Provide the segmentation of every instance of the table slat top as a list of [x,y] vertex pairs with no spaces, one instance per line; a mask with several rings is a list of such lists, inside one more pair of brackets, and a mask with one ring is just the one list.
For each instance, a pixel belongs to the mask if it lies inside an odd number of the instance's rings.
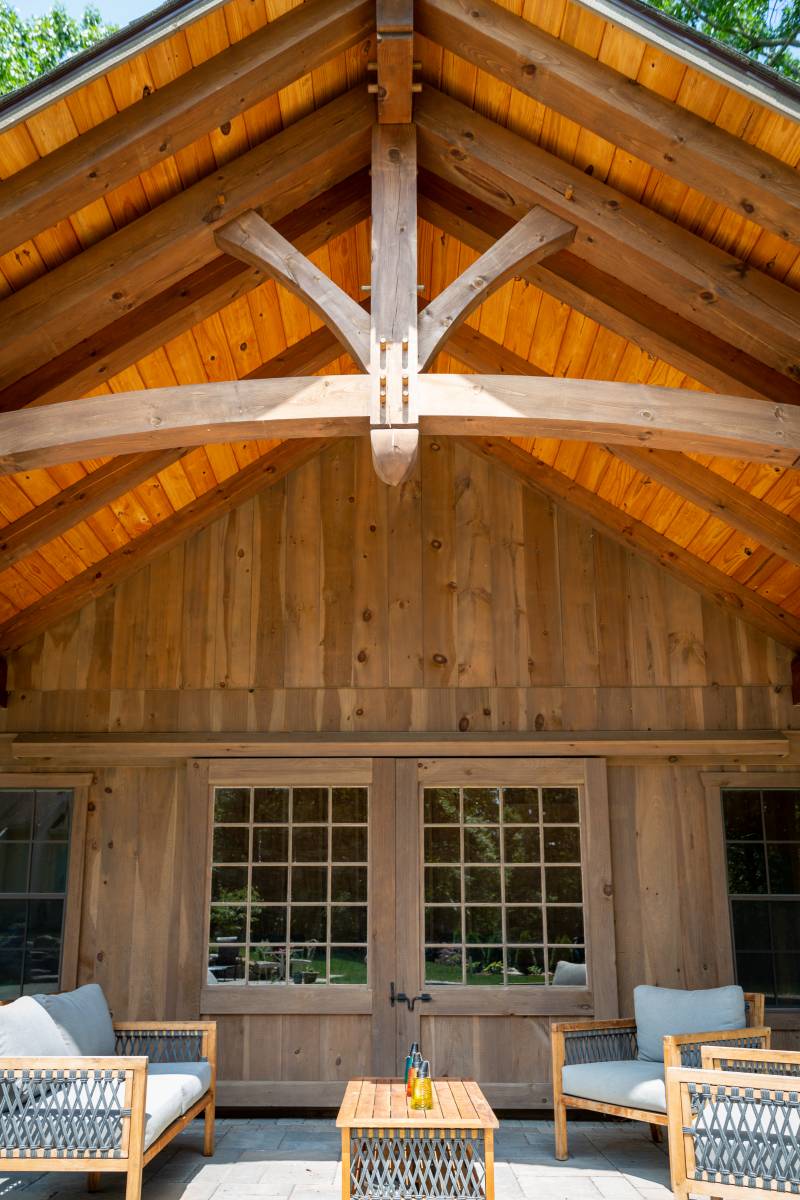
[[433,1108],[424,1111],[411,1109],[402,1080],[394,1079],[362,1079],[350,1080],[338,1115],[336,1127],[374,1129],[411,1128],[499,1129],[499,1122],[477,1084],[472,1080],[451,1079],[433,1080]]

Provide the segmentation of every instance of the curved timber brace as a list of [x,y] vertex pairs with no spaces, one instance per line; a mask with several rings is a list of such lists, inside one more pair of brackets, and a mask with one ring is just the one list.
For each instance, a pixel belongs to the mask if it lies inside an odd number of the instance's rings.
[[420,373],[427,370],[453,331],[503,283],[571,242],[576,228],[550,211],[536,206],[419,313],[418,297],[416,128],[412,123],[392,124],[377,122],[372,131],[371,307],[369,313],[252,209],[215,233],[220,250],[261,268],[297,296],[323,320],[360,368],[369,374],[369,424],[374,466],[379,477],[390,486],[402,483],[412,471],[419,451]]

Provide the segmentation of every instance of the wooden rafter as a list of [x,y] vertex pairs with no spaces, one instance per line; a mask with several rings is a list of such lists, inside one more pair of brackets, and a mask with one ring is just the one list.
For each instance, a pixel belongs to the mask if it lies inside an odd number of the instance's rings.
[[[711,389],[800,404],[800,384],[762,364],[735,347],[672,312],[657,301],[567,251],[561,251],[524,272],[524,279],[653,355],[668,362]],[[512,226],[514,218],[426,171],[421,172],[420,213],[428,221],[480,252]]]
[[527,484],[589,522],[600,532],[668,570],[685,583],[709,598],[723,610],[750,623],[780,643],[793,647],[800,645],[800,620],[775,604],[626,513],[528,452],[502,438],[459,439],[466,447],[524,480]]
[[215,232],[217,244],[222,251],[264,271],[310,307],[336,335],[343,347],[359,365],[368,370],[370,349],[370,318],[363,308],[318,268],[299,250],[256,212],[250,210]]
[[791,167],[634,81],[490,0],[418,0],[416,20],[420,32],[504,83],[600,135],[663,172],[719,201],[780,237],[800,243],[800,210],[797,203],[797,177]]
[[790,562],[800,565],[800,525],[793,519],[680,452],[614,446],[609,448],[618,458],[654,481],[663,485]]
[[[800,564],[800,528],[796,520],[732,483],[716,472],[689,458],[681,452],[614,445],[607,447],[617,458],[699,507],[788,561]],[[446,349],[459,361],[479,372],[518,375],[547,376],[547,372],[466,325],[452,337]]]
[[5,253],[111,190],[131,177],[163,161],[214,128],[219,128],[262,100],[366,38],[375,26],[372,0],[309,0],[125,109],[23,169],[0,186],[0,253]]
[[638,287],[658,295],[664,305],[794,380],[800,373],[797,350],[800,343],[800,295],[757,270],[749,270],[736,259],[632,199],[430,87],[418,99],[415,110],[421,165],[517,218],[538,203],[579,226],[572,252],[616,278],[635,279]]
[[59,619],[76,611],[90,600],[100,595],[147,564],[159,555],[177,546],[189,536],[212,523],[225,513],[237,507],[306,462],[327,443],[320,439],[299,439],[278,446],[151,528],[133,541],[121,547],[45,596],[32,607],[23,611],[0,625],[0,653],[14,650],[44,631]]
[[[51,403],[80,397],[264,282],[262,271],[224,255],[176,282],[153,299],[62,354],[0,394],[0,411],[13,411],[31,403]],[[369,216],[369,183],[366,170],[350,177],[276,222],[276,229],[307,255]],[[288,370],[277,373],[289,375],[297,372]]]
[[371,115],[369,99],[361,89],[353,89],[164,203],[0,303],[0,386],[8,386],[57,355],[159,293],[179,279],[217,256],[214,230],[255,205],[272,223],[368,164]]
[[[726,391],[800,405],[800,384],[759,362],[736,347],[667,308],[658,299],[624,283],[568,251],[561,251],[523,273],[529,282],[651,354],[662,359],[714,391]],[[513,219],[494,203],[487,203],[429,172],[420,171],[420,216],[477,251],[483,251],[513,225]]]
[[419,313],[419,347],[418,352],[420,371],[427,367],[451,335],[471,313],[506,282],[516,275],[522,274],[540,260],[563,248],[571,242],[575,234],[575,227],[557,216],[538,207],[534,208],[481,255],[473,265],[463,272]]
[[7,568],[91,515],[105,505],[149,479],[176,461],[182,454],[182,450],[166,450],[118,457],[102,465],[83,478],[65,488],[0,530],[0,570]]
[[[687,390],[598,381],[493,375],[441,375],[419,375],[416,380],[418,428],[423,432],[448,436],[548,436],[616,444],[681,449],[794,466],[800,461],[800,411],[746,398],[705,394],[698,405],[697,394]],[[243,381],[156,389],[100,397],[0,416],[0,470],[6,473],[95,456],[247,438],[334,437],[366,433],[372,426],[372,378],[360,375],[337,375]]]

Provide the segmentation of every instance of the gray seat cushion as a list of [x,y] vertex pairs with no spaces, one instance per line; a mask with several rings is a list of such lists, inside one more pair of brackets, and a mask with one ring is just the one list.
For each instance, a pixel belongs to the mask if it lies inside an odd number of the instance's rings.
[[54,1021],[61,1035],[67,1054],[75,1056],[113,1056],[115,1052],[115,1036],[111,1015],[102,989],[96,984],[87,984],[70,992],[48,995],[38,995],[33,997]]
[[146,1096],[146,1117],[144,1146],[145,1150],[176,1120],[186,1111],[184,1107],[184,1078],[167,1073],[153,1073],[148,1069]]
[[148,1087],[152,1078],[158,1076],[167,1076],[181,1088],[181,1115],[188,1111],[211,1087],[211,1068],[208,1062],[183,1062],[181,1063],[151,1063],[148,1067]]
[[666,1112],[665,1084],[663,1067],[653,1063],[635,1060],[570,1065],[562,1068],[562,1087],[565,1094],[604,1103],[662,1113]]
[[68,1052],[57,1026],[51,1017],[33,997],[23,996],[9,1004],[0,1006],[0,1058],[13,1057],[64,1057]]
[[723,1031],[743,1028],[747,1023],[743,990],[734,985],[711,989],[692,991],[641,985],[634,988],[634,1008],[637,1031],[638,1059],[651,1062],[663,1062],[663,1039],[666,1035]]

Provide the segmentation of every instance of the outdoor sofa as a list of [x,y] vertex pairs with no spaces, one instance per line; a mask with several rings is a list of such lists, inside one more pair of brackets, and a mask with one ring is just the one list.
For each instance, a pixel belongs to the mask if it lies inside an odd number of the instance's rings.
[[671,1181],[675,1198],[686,1200],[690,1196],[751,1197],[753,1190],[794,1194],[800,1193],[800,1052],[754,1049],[728,1049],[703,1045],[700,1067],[672,1068],[667,1071],[667,1096]]
[[661,1135],[659,1127],[667,1125],[665,1070],[672,1066],[700,1066],[700,1045],[719,1041],[757,1049],[770,1048],[770,1030],[763,1027],[764,996],[745,993],[735,986],[697,991],[641,986],[634,989],[634,1018],[553,1024],[552,1029],[552,1053],[556,1159],[564,1160],[568,1156],[567,1107],[589,1110],[649,1123],[654,1139]]
[[143,1167],[196,1116],[205,1115],[203,1154],[213,1155],[216,1075],[216,1024],[202,1021],[113,1021],[100,986],[92,984],[64,994],[20,998],[0,1007],[0,1172],[87,1171],[89,1190],[96,1190],[103,1172],[126,1172],[126,1200],[139,1200]]

